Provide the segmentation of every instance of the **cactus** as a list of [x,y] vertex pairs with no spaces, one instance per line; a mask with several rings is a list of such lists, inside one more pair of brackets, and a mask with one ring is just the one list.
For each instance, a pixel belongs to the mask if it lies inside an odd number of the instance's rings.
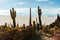
[[5,27],[7,27],[7,23],[5,21]]
[[17,23],[17,27],[19,27],[19,23]]
[[57,19],[59,19],[59,14],[57,14]]
[[23,24],[23,28],[25,29],[25,24]]
[[34,33],[36,28],[35,22],[34,20],[33,23],[33,25]]
[[38,14],[39,20],[39,24],[42,30],[42,26],[41,17],[41,13],[42,15],[41,8],[40,10],[38,5]]
[[16,12],[13,7],[12,10],[10,8],[10,14],[13,21],[13,26],[15,29],[16,24],[15,20],[16,16]]
[[36,17],[36,26],[39,32],[39,25]]
[[29,26],[31,26],[31,7],[30,9],[30,17],[29,15],[30,19],[29,22]]
[[33,21],[33,26],[35,30],[35,28],[36,24],[35,26],[35,21]]

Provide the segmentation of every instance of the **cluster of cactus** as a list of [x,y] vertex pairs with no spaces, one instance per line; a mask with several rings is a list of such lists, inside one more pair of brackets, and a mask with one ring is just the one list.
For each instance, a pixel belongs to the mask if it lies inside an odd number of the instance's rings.
[[13,21],[13,26],[15,29],[16,24],[15,20],[16,16],[16,12],[13,7],[11,10],[10,8],[10,14]]
[[38,5],[38,14],[39,20],[39,24],[42,30],[42,26],[41,17],[41,13],[42,15],[41,8],[40,10]]

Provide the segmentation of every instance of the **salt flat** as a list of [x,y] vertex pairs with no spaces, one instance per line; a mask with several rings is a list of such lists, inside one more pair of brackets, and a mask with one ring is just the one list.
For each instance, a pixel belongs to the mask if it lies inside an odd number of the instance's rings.
[[[16,19],[16,25],[18,23],[21,27],[23,24],[28,25],[29,25],[29,16],[17,16]],[[56,17],[52,17],[42,16],[41,21],[42,19],[42,24],[46,24],[47,25],[55,21]],[[0,25],[4,25],[6,21],[7,23],[8,24],[10,25],[10,22],[12,25],[12,20],[10,16],[0,16]],[[33,16],[32,18],[32,22],[34,19],[36,22],[36,17]]]

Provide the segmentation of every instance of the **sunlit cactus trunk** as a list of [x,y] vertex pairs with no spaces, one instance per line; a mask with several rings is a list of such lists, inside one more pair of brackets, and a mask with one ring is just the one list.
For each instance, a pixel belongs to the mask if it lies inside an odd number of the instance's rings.
[[10,11],[10,14],[13,21],[13,26],[15,29],[16,25],[16,21],[15,20],[16,16],[16,12],[13,7]]
[[42,15],[41,8],[40,10],[38,5],[38,14],[39,20],[39,24],[42,30],[42,26],[41,17],[41,13]]

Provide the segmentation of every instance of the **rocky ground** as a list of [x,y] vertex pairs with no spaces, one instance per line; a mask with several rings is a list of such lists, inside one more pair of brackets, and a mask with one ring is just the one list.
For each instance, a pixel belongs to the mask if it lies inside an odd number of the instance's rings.
[[40,35],[36,35],[34,36],[29,40],[53,40],[53,38],[51,37],[43,36],[43,37]]
[[42,40],[53,40],[53,37],[50,37],[44,36],[43,35]]
[[[28,32],[24,31],[21,31],[15,30],[15,34],[13,31],[10,31],[6,32],[6,30],[0,30],[0,40],[24,40],[28,38],[26,37],[30,37],[26,35],[30,35],[28,34],[30,32],[26,31]],[[33,36],[31,35],[30,34],[31,37],[27,39],[30,40],[53,40],[53,38],[52,37],[48,37],[44,35],[42,35],[39,33],[35,34]],[[48,35],[50,34],[45,34]]]

